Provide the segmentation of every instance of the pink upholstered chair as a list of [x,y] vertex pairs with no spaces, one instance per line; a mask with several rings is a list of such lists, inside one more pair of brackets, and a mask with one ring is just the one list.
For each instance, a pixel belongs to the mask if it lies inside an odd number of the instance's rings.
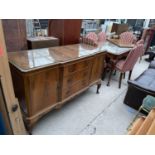
[[105,32],[101,32],[97,35],[96,33],[92,32],[91,32],[87,34],[85,38],[84,36],[82,42],[88,44],[96,46],[99,44],[97,43],[101,43],[102,41],[102,43],[106,41],[106,36]]
[[97,43],[98,39],[98,37],[96,33],[92,32],[91,32],[87,34],[86,37],[87,38],[93,41],[95,42],[93,43]]
[[81,37],[80,40],[80,42],[85,44],[93,46],[97,46],[97,43],[95,42],[91,39],[85,37]]
[[98,42],[105,42],[106,40],[106,33],[104,32],[100,32],[98,35]]
[[110,84],[111,77],[113,70],[117,70],[120,71],[119,87],[120,89],[121,87],[122,76],[125,75],[125,72],[129,71],[129,75],[128,79],[132,78],[131,77],[132,72],[133,68],[136,63],[136,62],[141,55],[143,51],[144,47],[143,44],[139,44],[135,46],[130,52],[125,60],[119,60],[113,68],[111,66],[111,69],[108,82],[107,85],[108,87]]
[[85,36],[81,37],[80,41],[81,39],[80,43],[81,41],[82,43],[94,46],[97,46],[98,44],[97,40],[98,42],[98,38],[96,34],[97,33],[91,32],[89,33]]
[[88,33],[87,35],[80,38],[80,42],[82,42],[82,43],[94,46],[97,46],[97,42],[98,38],[96,34],[93,32]]
[[135,43],[137,44],[144,44],[144,40],[142,39],[140,39],[140,40]]
[[[144,45],[144,41],[145,40],[141,39],[135,43],[137,44],[135,45],[143,44]],[[144,56],[145,51],[144,46],[143,47],[143,51],[141,57],[140,55],[140,60],[139,63],[142,59],[143,54]]]
[[134,43],[136,38],[135,35],[134,36],[132,32],[124,32],[120,34],[120,42],[126,44],[130,44]]

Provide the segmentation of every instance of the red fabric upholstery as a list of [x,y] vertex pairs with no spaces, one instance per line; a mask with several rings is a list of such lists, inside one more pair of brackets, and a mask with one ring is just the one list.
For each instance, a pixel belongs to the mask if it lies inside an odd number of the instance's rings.
[[91,32],[87,34],[86,37],[86,38],[91,40],[95,43],[97,43],[98,39],[98,36],[95,34],[97,33]]
[[141,39],[135,43],[137,44],[135,45],[143,44],[143,51],[141,56],[143,56],[145,52],[144,45],[144,41],[145,40]]
[[98,35],[98,42],[105,42],[106,40],[106,33],[104,32],[100,32]]
[[116,67],[116,68],[120,69],[124,67],[123,66],[125,62],[125,60],[121,60],[117,62]]
[[137,44],[144,44],[144,40],[142,39],[140,39],[140,40],[135,43]]
[[96,46],[100,43],[102,43],[106,41],[106,36],[105,32],[101,32],[97,35],[96,33],[92,32],[88,33],[85,38],[84,36],[82,39],[83,44],[84,43],[87,44],[94,46]]
[[121,33],[120,38],[120,42],[126,44],[131,44],[135,42],[136,38],[133,34],[132,32],[123,32],[125,33]]
[[128,55],[126,59],[127,60],[120,60],[118,63],[117,61],[116,68],[117,69],[121,72],[124,73],[124,72],[132,70],[138,58],[142,55],[144,47],[143,44],[139,44],[133,48]]
[[91,39],[85,37],[81,37],[80,42],[86,44],[93,46],[97,46],[97,43],[96,43]]

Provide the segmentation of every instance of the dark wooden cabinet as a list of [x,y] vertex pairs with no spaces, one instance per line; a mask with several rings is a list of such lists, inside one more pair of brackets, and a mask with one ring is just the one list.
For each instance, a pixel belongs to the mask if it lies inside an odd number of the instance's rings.
[[49,36],[53,36],[57,38],[59,38],[60,42],[60,45],[74,44],[79,43],[79,41],[81,29],[82,20],[80,19],[52,19],[50,20],[49,21],[48,32]]
[[7,52],[17,51],[26,50],[27,48],[27,44],[26,27],[26,23],[24,19],[3,19],[2,22],[3,28],[5,39],[6,46],[7,50]]

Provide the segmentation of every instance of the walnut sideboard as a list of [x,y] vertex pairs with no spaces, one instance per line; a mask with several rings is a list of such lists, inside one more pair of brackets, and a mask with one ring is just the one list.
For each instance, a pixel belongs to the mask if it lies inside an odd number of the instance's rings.
[[97,93],[99,93],[99,89],[101,85],[101,76],[104,65],[105,56],[110,55],[115,57],[119,57],[120,55],[128,53],[131,48],[122,48],[111,43],[107,41],[103,44],[101,44],[97,47],[92,46],[84,44],[77,44],[62,46],[39,49],[28,50],[16,52],[12,52],[8,53],[11,71],[15,93],[16,97],[18,97],[21,108],[23,112],[24,120],[27,128],[30,130],[35,122],[45,114],[51,110],[60,107],[69,100],[87,89],[92,85],[97,84]]
[[94,84],[97,84],[97,93],[99,93],[99,89],[101,85],[101,76],[102,70],[104,66],[104,60],[105,52],[101,51],[99,47],[93,47],[88,45],[82,44],[76,44],[72,45],[63,46],[47,48],[42,49],[28,50],[17,52],[12,52],[8,54],[13,81],[15,93],[19,100],[20,105],[22,110],[26,126],[30,129],[37,120],[52,109],[61,107],[64,103],[80,93],[84,91]]

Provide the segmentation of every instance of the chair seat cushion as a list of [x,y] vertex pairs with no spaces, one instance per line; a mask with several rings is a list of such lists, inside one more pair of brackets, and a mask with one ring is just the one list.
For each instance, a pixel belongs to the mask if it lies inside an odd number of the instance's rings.
[[150,68],[148,69],[141,74],[136,80],[132,81],[128,81],[129,84],[132,84],[143,89],[144,89],[148,91],[155,92],[155,69]]
[[119,60],[121,61],[117,62],[116,67],[117,69],[122,70],[123,66],[124,66],[125,60]]

